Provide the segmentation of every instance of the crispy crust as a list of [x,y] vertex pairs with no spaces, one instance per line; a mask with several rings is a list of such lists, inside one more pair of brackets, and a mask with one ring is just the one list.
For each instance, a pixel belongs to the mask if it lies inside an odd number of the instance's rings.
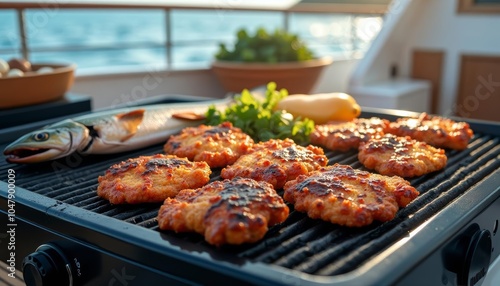
[[400,137],[387,133],[384,137],[372,139],[365,143],[362,143],[359,148],[358,158],[363,165],[367,168],[376,170],[379,173],[385,175],[397,175],[403,177],[410,177],[419,176],[442,169],[446,166],[447,161],[447,157],[444,150],[431,146],[426,143],[415,140],[409,137]]
[[400,207],[404,207],[419,195],[418,191],[410,185],[408,181],[396,176],[390,177],[354,169],[347,165],[334,164],[320,169],[309,174],[300,176],[296,179],[286,183],[284,187],[284,199],[294,205],[295,210],[307,213],[310,218],[320,219],[348,227],[362,227],[370,224],[375,220],[385,222],[393,219]]
[[98,183],[97,194],[101,197],[108,200],[113,204],[132,204],[158,202],[163,202],[166,198],[175,196],[180,190],[188,188],[194,188],[202,186],[209,182],[210,178],[211,170],[207,163],[203,162],[191,162],[185,158],[180,158],[173,155],[168,155],[159,154],[151,156],[141,156],[137,158],[132,158],[112,166],[105,172],[104,176],[98,176]]
[[431,116],[426,113],[422,113],[418,118],[401,118],[391,123],[387,132],[400,136],[409,136],[416,140],[425,142],[436,147],[460,150],[467,148],[468,143],[473,136],[473,132],[470,128],[469,124],[465,122],[457,122],[450,119],[437,116]]
[[364,118],[357,118],[347,122],[342,122],[330,123],[316,126],[315,130],[311,133],[310,138],[311,143],[317,145],[322,146],[330,150],[347,151],[351,149],[357,149],[361,142],[365,142],[371,138],[376,138],[382,136],[386,131],[389,125],[389,121],[387,120],[374,117],[368,119]]
[[171,136],[164,146],[164,151],[168,154],[173,154],[182,157],[186,157],[190,160],[195,161],[205,161],[213,168],[226,166],[232,164],[243,154],[245,154],[254,143],[250,136],[242,132],[239,128],[235,127],[229,122],[224,122],[217,126],[213,126],[201,125],[197,127],[190,127],[183,129],[179,135]]
[[196,232],[204,235],[207,242],[214,245],[251,243],[259,240],[267,233],[268,227],[282,222],[288,217],[289,209],[270,184],[246,178],[236,178],[232,180],[215,181],[199,189],[189,189],[183,190],[174,198],[167,198],[159,210],[158,219],[159,228],[163,230],[172,230],[178,232]]
[[323,166],[327,165],[329,159],[325,156],[322,148],[310,145],[305,147],[295,144],[293,140],[289,139],[282,140],[275,139],[255,144],[253,148],[247,154],[242,156],[232,165],[221,170],[221,178],[228,179],[239,177],[251,178],[260,181],[265,181],[271,184],[277,189],[282,188],[287,181],[294,179],[300,175],[306,174]]

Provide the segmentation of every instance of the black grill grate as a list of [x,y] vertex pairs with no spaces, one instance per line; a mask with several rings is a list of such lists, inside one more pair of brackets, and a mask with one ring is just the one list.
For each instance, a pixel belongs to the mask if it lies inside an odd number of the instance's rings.
[[[223,247],[216,250],[247,259],[275,265],[307,273],[328,276],[345,273],[357,268],[379,252],[405,236],[412,230],[494,171],[500,168],[500,148],[499,137],[486,134],[476,134],[465,151],[448,151],[448,164],[445,170],[409,180],[421,192],[420,196],[408,206],[400,210],[394,220],[384,223],[375,223],[367,227],[351,229],[316,220],[310,219],[304,214],[292,210],[289,217],[283,224],[272,227],[262,241],[252,245]],[[0,172],[5,174],[9,168],[15,169],[17,186],[77,207],[156,231],[158,231],[156,217],[160,204],[128,205],[113,205],[96,196],[97,177],[113,164],[131,157],[154,154],[162,151],[162,146],[157,145],[146,149],[123,154],[82,157],[78,155],[55,161],[31,166],[9,165],[0,157]],[[326,152],[331,164],[335,163],[348,164],[355,168],[364,169],[357,159],[357,151],[344,153]],[[205,243],[202,237],[195,234],[177,234],[165,232],[164,237],[172,236],[209,248],[214,248]],[[218,172],[214,172],[213,180],[219,179]]]

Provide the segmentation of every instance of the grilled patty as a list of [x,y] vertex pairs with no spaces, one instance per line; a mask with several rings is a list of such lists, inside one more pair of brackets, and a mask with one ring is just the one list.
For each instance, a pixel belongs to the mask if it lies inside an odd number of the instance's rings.
[[393,219],[400,207],[404,207],[419,195],[418,191],[407,181],[397,176],[390,177],[358,170],[346,165],[334,164],[312,172],[308,175],[301,175],[297,179],[287,182],[284,187],[284,199],[294,205],[295,210],[307,213],[312,219],[320,219],[348,227],[362,227],[370,224],[375,220],[385,222]]
[[464,122],[456,122],[456,121],[438,116],[431,116],[426,113],[422,113],[418,118],[400,118],[395,121],[390,123],[388,132],[400,136],[409,136],[416,140],[425,142],[436,147],[462,150],[466,148],[470,140],[473,136],[473,132],[468,123]]
[[192,162],[186,159],[171,155],[158,154],[151,156],[141,156],[137,158],[132,158],[114,165],[107,170],[104,175],[98,177],[97,195],[108,200],[113,204],[132,204],[158,202],[162,202],[168,197],[173,197],[181,190],[187,188],[196,188],[204,185],[209,182],[210,178],[211,170],[207,163],[203,162]]
[[384,119],[374,117],[372,118],[358,118],[345,122],[330,123],[316,126],[314,131],[310,134],[310,140],[312,144],[318,145],[330,150],[347,151],[351,149],[358,149],[360,142],[365,142],[370,139],[382,136],[386,131],[389,125],[389,121]]
[[207,162],[209,166],[213,168],[226,166],[234,163],[241,155],[245,154],[254,143],[250,136],[242,132],[239,128],[235,127],[229,122],[225,122],[216,126],[201,125],[197,127],[188,127],[183,129],[179,135],[171,136],[164,146],[164,151],[168,154],[173,154],[182,157],[186,157],[190,160],[195,161],[202,161]]
[[381,138],[374,138],[365,143],[362,143],[359,148],[358,158],[365,167],[376,170],[379,173],[385,175],[397,175],[405,178],[419,176],[442,169],[446,166],[447,161],[447,157],[443,149],[433,147],[424,142],[417,141],[408,136],[404,137],[399,137],[391,134],[387,134]]
[[276,139],[271,140],[255,144],[248,153],[240,157],[234,164],[222,169],[221,174],[221,178],[228,179],[239,177],[251,178],[260,181],[265,181],[271,184],[276,189],[282,188],[287,181],[294,179],[299,175],[306,174],[323,166],[327,165],[329,159],[325,156],[322,148],[310,145],[305,147],[295,144],[293,140],[289,139],[282,140]]
[[172,230],[178,232],[196,232],[202,234],[207,242],[214,245],[251,243],[260,240],[266,233],[269,226],[282,222],[288,217],[289,209],[270,184],[246,178],[236,178],[232,180],[215,181],[198,189],[189,189],[183,190],[174,198],[167,198],[159,210],[158,219],[159,228],[163,230]]

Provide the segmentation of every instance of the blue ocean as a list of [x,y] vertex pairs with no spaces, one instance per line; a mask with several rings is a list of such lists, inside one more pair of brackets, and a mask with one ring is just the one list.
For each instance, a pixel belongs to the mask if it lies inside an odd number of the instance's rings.
[[[77,64],[79,69],[86,69],[107,67],[156,65],[174,68],[186,68],[206,66],[212,61],[220,43],[231,44],[238,29],[244,28],[251,32],[260,27],[265,27],[270,31],[284,27],[285,17],[283,13],[277,12],[230,11],[224,10],[171,10],[168,14],[163,10],[147,9],[135,11],[124,9],[104,9],[100,10],[62,9],[55,7],[50,9],[29,9],[25,11],[25,26],[26,42],[30,51],[29,58],[32,62],[72,62]],[[382,18],[378,15],[357,16],[345,14],[291,14],[288,19],[288,30],[298,33],[318,56],[326,55],[345,58],[353,57],[363,52],[368,46],[380,27]],[[0,10],[0,57],[4,59],[21,56],[21,43],[16,10]]]

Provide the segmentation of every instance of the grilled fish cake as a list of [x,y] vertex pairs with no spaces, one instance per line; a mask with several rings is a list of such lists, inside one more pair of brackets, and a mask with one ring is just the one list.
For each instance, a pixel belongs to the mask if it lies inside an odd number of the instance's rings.
[[297,179],[287,182],[284,187],[284,199],[294,205],[295,210],[307,213],[312,219],[320,219],[348,227],[361,227],[371,224],[374,220],[385,222],[393,219],[400,207],[405,207],[418,196],[419,192],[401,177],[394,176],[390,177],[355,169],[347,165],[333,164],[306,175],[301,175]]
[[389,125],[389,120],[373,117],[371,118],[357,118],[350,121],[330,123],[316,126],[314,131],[310,135],[310,140],[312,144],[322,146],[330,150],[347,151],[351,149],[357,149],[361,142],[365,142],[371,138],[381,137],[386,131]]
[[198,189],[184,189],[174,198],[167,198],[158,213],[158,220],[159,228],[163,230],[172,230],[178,232],[196,232],[202,234],[207,242],[214,245],[251,243],[260,240],[267,233],[268,227],[282,222],[288,217],[289,209],[282,199],[276,192],[270,184],[246,178],[236,178],[232,180],[215,181]]
[[359,148],[358,158],[363,165],[367,168],[376,170],[379,173],[385,175],[397,175],[403,177],[410,177],[419,176],[442,169],[446,166],[447,161],[447,157],[444,150],[427,144],[427,143],[415,140],[410,137],[400,137],[387,133],[384,137],[372,139],[365,143],[362,143]]
[[250,136],[242,132],[240,128],[235,127],[229,122],[223,122],[221,125],[213,126],[201,125],[197,127],[190,127],[183,129],[179,135],[171,136],[164,146],[164,151],[169,154],[173,154],[182,157],[186,157],[190,160],[195,161],[206,161],[211,168],[223,167],[232,164],[243,154],[245,154],[254,143]]
[[271,139],[271,140],[255,144],[253,148],[246,154],[240,157],[234,164],[222,169],[221,174],[221,178],[228,179],[239,177],[251,178],[260,181],[265,181],[271,184],[277,189],[282,188],[285,182],[294,179],[299,175],[308,173],[323,166],[327,165],[328,159],[324,154],[323,149],[319,147],[310,145],[305,147],[295,144],[293,140],[289,139],[279,140],[281,139]]
[[422,113],[418,118],[401,118],[391,123],[387,132],[400,136],[409,136],[416,140],[425,142],[436,147],[443,148],[447,148],[459,150],[463,150],[467,147],[468,143],[473,136],[473,132],[468,123],[464,122],[457,122],[450,119],[437,116],[431,116],[426,113]]
[[122,204],[126,203],[131,204],[159,202],[163,202],[166,198],[175,196],[180,190],[188,188],[196,188],[204,185],[208,183],[210,179],[211,170],[207,163],[203,162],[192,162],[186,159],[171,155],[158,154],[151,156],[141,156],[137,158],[132,158],[112,166],[105,172],[104,176],[99,176],[97,192],[99,196],[108,200],[113,204]]

